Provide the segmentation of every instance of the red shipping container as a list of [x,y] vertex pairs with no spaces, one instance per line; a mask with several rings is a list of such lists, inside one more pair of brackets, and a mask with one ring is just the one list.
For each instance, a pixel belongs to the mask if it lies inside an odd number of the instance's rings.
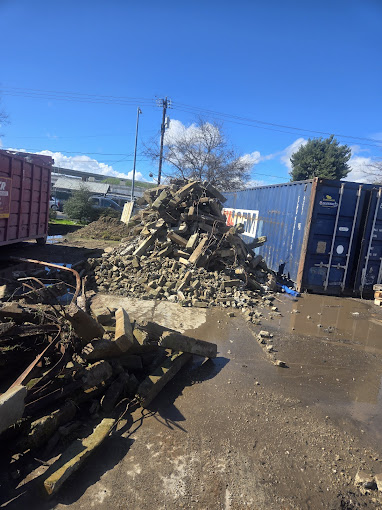
[[0,150],[0,245],[4,245],[27,240],[34,239],[41,243],[45,243],[48,232],[49,208],[51,181],[51,168],[54,162],[52,158],[35,154],[21,153],[14,154],[4,150]]

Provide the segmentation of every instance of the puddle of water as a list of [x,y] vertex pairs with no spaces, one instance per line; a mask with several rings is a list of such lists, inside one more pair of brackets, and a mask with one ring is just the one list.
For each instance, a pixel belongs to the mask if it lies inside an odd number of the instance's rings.
[[372,305],[358,301],[358,300],[316,295],[305,295],[294,302],[286,301],[286,307],[283,311],[283,316],[278,323],[282,328],[300,335],[312,336],[351,344],[366,351],[382,354],[382,314],[373,313]]
[[63,238],[65,236],[61,235],[52,235],[47,237],[47,243],[52,244],[54,244],[60,242]]
[[[64,263],[56,262],[53,264],[58,265],[64,267],[71,268],[72,266],[72,264],[70,263]],[[55,268],[51,268],[47,266],[45,266],[45,270],[48,274],[51,270],[56,270]]]
[[73,292],[69,292],[65,294],[57,297],[58,302],[62,305],[69,305],[73,298],[74,294]]

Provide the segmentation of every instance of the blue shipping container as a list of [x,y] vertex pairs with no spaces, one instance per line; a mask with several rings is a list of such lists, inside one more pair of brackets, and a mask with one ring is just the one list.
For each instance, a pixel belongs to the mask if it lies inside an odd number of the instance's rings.
[[382,283],[382,187],[374,187],[370,192],[368,201],[366,218],[361,238],[360,255],[358,260],[354,290],[362,294],[365,292],[369,293],[373,291],[373,285]]
[[360,237],[364,227],[368,201],[372,185],[340,181],[333,181],[316,178],[311,180],[255,188],[234,192],[226,192],[227,202],[223,205],[228,224],[232,225],[244,223],[244,239],[247,243],[260,236],[267,236],[267,243],[254,251],[262,255],[268,266],[277,273],[286,275],[295,283],[297,290],[307,290],[326,293],[339,293],[355,289],[355,268],[358,262],[361,243]]

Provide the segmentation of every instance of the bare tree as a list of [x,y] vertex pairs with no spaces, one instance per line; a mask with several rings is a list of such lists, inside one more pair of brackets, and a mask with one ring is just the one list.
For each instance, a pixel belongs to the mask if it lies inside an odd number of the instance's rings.
[[366,167],[363,169],[363,173],[365,177],[366,182],[370,182],[373,184],[382,185],[382,161],[375,160],[371,163],[364,166]]
[[[224,134],[222,125],[215,122],[208,122],[200,118],[196,122],[188,127],[183,126],[180,122],[176,121],[181,128],[177,130],[171,129],[165,133],[163,159],[167,164],[168,171],[164,174],[169,177],[200,180],[205,180],[222,190],[230,190],[243,188],[250,177],[250,172],[254,162],[247,158],[238,156],[235,151],[229,144]],[[145,147],[145,155],[149,157],[154,161],[159,161],[159,142],[154,139]]]

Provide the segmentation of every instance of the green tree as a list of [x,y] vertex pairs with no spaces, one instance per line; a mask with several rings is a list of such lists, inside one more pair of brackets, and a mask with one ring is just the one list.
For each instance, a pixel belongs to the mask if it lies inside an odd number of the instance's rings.
[[65,202],[64,207],[64,213],[68,215],[69,219],[78,220],[82,223],[86,223],[98,219],[99,213],[95,207],[94,208],[89,199],[92,194],[85,188],[81,188],[81,189],[74,191],[71,197]]
[[290,160],[292,165],[291,180],[296,181],[310,179],[316,177],[335,180],[339,180],[345,177],[349,173],[350,169],[348,162],[351,156],[351,149],[346,145],[340,145],[332,134],[330,137],[325,139],[319,138],[313,139],[309,139],[307,143],[291,156]]

